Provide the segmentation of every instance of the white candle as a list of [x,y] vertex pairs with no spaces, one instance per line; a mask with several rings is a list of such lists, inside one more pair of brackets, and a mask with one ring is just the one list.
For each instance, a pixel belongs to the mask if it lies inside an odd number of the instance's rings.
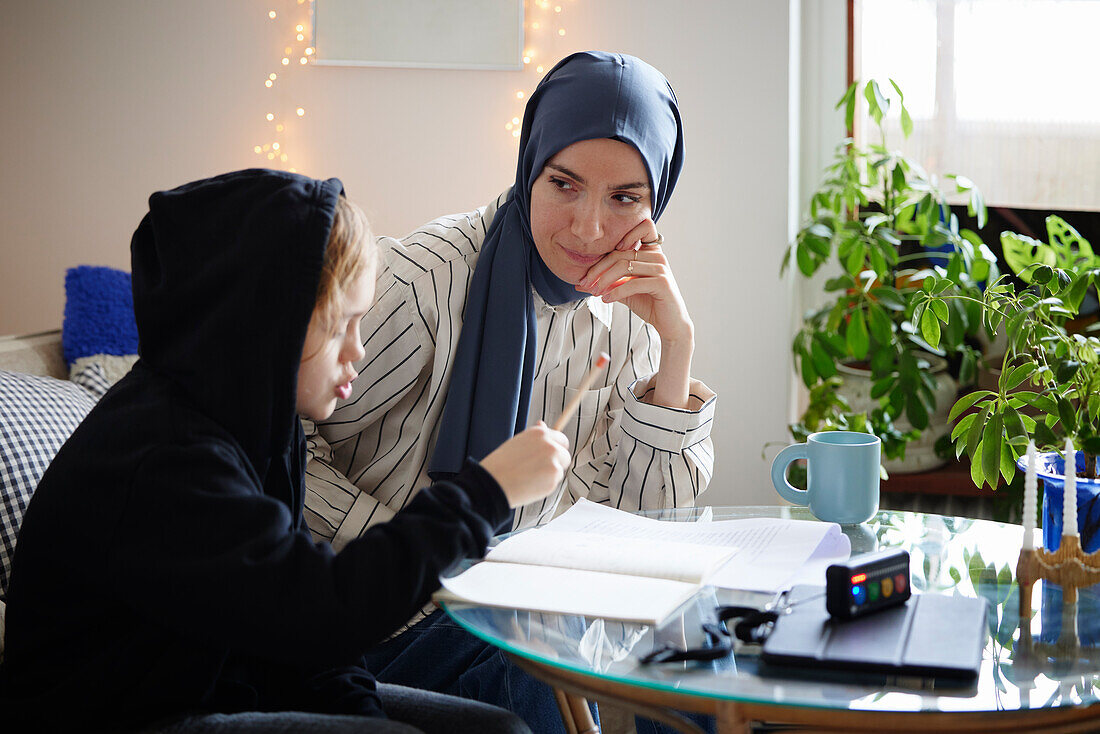
[[1065,453],[1065,469],[1063,511],[1063,536],[1078,536],[1076,489],[1076,453],[1071,439],[1067,438]]
[[1034,550],[1034,533],[1037,509],[1036,448],[1033,440],[1029,442],[1027,449],[1027,465],[1024,486],[1023,517],[1023,550]]

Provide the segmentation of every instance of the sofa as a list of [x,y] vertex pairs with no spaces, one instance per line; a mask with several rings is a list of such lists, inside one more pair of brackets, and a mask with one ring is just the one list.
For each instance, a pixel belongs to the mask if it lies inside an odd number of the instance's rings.
[[0,657],[3,649],[3,624],[7,582],[21,518],[38,482],[57,451],[111,385],[128,372],[137,358],[137,334],[134,320],[129,273],[99,266],[81,266],[68,270],[65,277],[66,300],[63,329],[26,336],[0,336]]
[[18,524],[34,486],[63,439],[94,403],[93,397],[75,383],[67,384],[69,372],[63,356],[60,331],[25,337],[0,337],[0,487],[4,491],[0,500],[0,644],[0,656],[3,648],[4,595]]
[[26,336],[0,336],[0,657],[3,649],[3,624],[7,581],[19,526],[24,511],[42,474],[60,447],[108,388],[136,361],[136,355],[106,355],[104,363],[85,358],[78,364],[66,361],[61,330]]

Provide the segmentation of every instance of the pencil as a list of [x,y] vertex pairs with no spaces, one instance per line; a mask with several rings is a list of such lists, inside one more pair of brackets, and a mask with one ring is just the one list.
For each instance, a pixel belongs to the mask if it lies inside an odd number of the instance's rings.
[[555,423],[553,429],[560,432],[564,427],[566,423],[577,409],[585,391],[587,391],[598,374],[609,363],[610,359],[609,355],[605,352],[601,352],[577,389],[577,393],[564,409],[561,415]]

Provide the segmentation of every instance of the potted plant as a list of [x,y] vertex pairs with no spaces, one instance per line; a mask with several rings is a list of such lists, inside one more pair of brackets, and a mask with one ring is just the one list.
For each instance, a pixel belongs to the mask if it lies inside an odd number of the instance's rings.
[[[1100,340],[1095,335],[1096,327],[1072,328],[1088,291],[1100,284],[1100,261],[1086,240],[1058,216],[1047,217],[1048,244],[1009,232],[1000,236],[1006,261],[1026,286],[1018,290],[1006,275],[995,280],[983,293],[979,302],[983,321],[990,334],[1003,333],[1006,345],[996,390],[977,390],[959,398],[949,416],[959,419],[951,434],[958,457],[965,453],[971,458],[971,476],[975,485],[996,487],[999,477],[1009,481],[1017,470],[1025,468],[1021,459],[1029,439],[1050,452],[1039,456],[1038,474],[1044,485],[1043,518],[1044,542],[1048,548],[1056,548],[1061,535],[1064,459],[1061,453],[1068,437],[1077,449],[1076,459],[1079,523],[1084,548],[1090,552],[1100,547],[1100,486],[1096,458],[1100,451]],[[935,276],[924,281],[913,312],[926,341],[934,345],[943,327],[946,304],[974,298],[969,294],[956,294],[951,276]]]
[[[955,386],[929,369],[937,357],[959,356],[959,378],[965,383],[974,378],[979,352],[971,340],[981,327],[979,282],[996,276],[996,259],[973,230],[961,229],[936,181],[915,162],[886,145],[886,119],[892,103],[874,79],[861,87],[880,140],[859,146],[850,137],[841,143],[821,185],[810,200],[810,221],[798,233],[784,257],[783,271],[793,262],[799,274],[809,279],[825,267],[835,275],[825,280],[826,304],[807,313],[791,345],[798,371],[809,392],[809,407],[790,431],[798,441],[813,431],[840,429],[869,432],[880,436],[887,460],[904,460],[906,445],[920,437],[939,407],[945,434],[947,408],[956,395]],[[945,323],[933,343],[921,332],[915,298],[928,278],[949,284],[950,292],[969,298],[937,302]],[[956,191],[969,195],[968,210],[983,227],[987,213],[980,193],[968,179],[950,175]],[[845,108],[846,123],[851,130],[860,83],[853,83],[836,106]],[[903,135],[908,137],[913,125],[900,90],[893,80]],[[865,388],[853,387],[854,373],[865,374]]]

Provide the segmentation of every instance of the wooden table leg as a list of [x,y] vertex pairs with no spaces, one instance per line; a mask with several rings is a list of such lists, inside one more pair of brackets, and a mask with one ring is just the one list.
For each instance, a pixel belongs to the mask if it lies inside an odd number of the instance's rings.
[[567,734],[600,734],[600,730],[596,725],[586,699],[566,693],[558,688],[553,688]]
[[571,707],[567,695],[564,691],[555,687],[553,690],[559,709],[565,730],[565,734],[577,734],[577,730],[576,723],[573,717]]
[[744,716],[736,701],[718,701],[716,715],[716,728],[717,734],[751,734],[751,721]]

